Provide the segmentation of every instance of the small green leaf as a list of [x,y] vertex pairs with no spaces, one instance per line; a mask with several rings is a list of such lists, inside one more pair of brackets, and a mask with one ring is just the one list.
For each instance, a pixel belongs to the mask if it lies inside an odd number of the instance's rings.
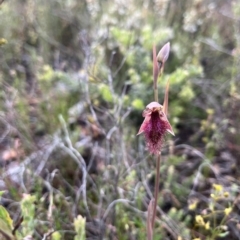
[[12,222],[13,222],[12,219],[11,219],[9,214],[6,209],[2,206],[0,206],[0,232],[4,237],[5,235],[6,239],[14,239],[14,236],[12,234],[12,227],[13,229]]
[[8,43],[6,39],[2,38],[0,38],[0,46]]
[[222,237],[222,238],[227,236],[228,234],[229,236],[229,231],[225,231],[227,232],[219,233],[218,236],[221,237]]
[[113,101],[113,97],[111,92],[109,86],[104,84],[101,84],[99,87],[101,95],[102,95],[103,99],[107,102],[111,102]]
[[61,240],[62,238],[60,232],[57,231],[52,234],[52,239],[55,240]]
[[0,191],[0,199],[2,196],[5,192],[6,191]]
[[6,209],[2,206],[0,206],[0,219],[1,219],[6,223],[10,230],[11,228],[11,231],[13,226],[12,225],[13,220],[12,222],[12,219],[10,217],[10,216]]
[[135,109],[139,110],[143,110],[144,109],[144,105],[142,100],[140,99],[135,99],[134,101],[133,99],[132,105]]

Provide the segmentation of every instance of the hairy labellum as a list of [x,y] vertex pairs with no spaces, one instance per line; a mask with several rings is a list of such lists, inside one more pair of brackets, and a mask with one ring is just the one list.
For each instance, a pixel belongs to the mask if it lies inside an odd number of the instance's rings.
[[141,126],[139,131],[138,134],[144,133],[147,145],[149,151],[154,154],[158,154],[160,152],[163,140],[164,135],[168,132],[174,135],[172,128],[164,112],[163,111],[163,106],[156,102],[151,102],[153,103],[148,104],[146,108],[143,112],[143,117],[145,117],[145,119]]

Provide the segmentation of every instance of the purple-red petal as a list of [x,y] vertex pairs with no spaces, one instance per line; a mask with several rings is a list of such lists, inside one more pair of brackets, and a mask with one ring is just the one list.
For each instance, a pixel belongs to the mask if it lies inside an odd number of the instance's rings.
[[151,115],[146,115],[146,116],[137,134],[138,135],[144,132],[148,125],[151,117],[149,116]]

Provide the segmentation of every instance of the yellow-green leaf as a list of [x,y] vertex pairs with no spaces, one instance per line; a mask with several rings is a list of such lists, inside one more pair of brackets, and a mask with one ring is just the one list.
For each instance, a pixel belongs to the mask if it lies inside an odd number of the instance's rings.
[[12,234],[12,227],[13,229],[12,223],[12,219],[11,219],[9,214],[6,209],[2,206],[0,206],[0,234],[2,235],[1,238],[2,240],[2,236],[6,238],[4,239],[15,239],[13,235]]
[[6,209],[2,206],[0,206],[0,219],[2,219],[7,225],[10,230],[12,230],[13,226],[12,225],[12,221],[13,223],[12,219],[11,219],[9,214]]

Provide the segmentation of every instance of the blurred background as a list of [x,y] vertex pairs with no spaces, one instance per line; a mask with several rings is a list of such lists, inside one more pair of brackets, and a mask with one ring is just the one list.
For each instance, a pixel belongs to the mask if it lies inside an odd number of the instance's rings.
[[[8,230],[0,231],[3,239],[116,239],[125,240],[146,239],[146,211],[153,192],[155,179],[155,158],[148,153],[143,136],[135,136],[143,120],[142,112],[147,104],[153,101],[152,46],[156,44],[157,52],[168,40],[171,45],[171,52],[165,67],[163,76],[159,81],[159,99],[162,104],[166,82],[170,80],[169,105],[169,120],[174,129],[175,137],[166,136],[163,148],[161,172],[158,216],[154,240],[217,239],[240,239],[239,183],[240,145],[240,90],[239,58],[240,54],[240,2],[236,0],[84,0],[4,0],[0,6],[0,174],[1,205],[10,213],[8,223],[14,231],[6,237]],[[0,220],[0,230],[6,227]]]

